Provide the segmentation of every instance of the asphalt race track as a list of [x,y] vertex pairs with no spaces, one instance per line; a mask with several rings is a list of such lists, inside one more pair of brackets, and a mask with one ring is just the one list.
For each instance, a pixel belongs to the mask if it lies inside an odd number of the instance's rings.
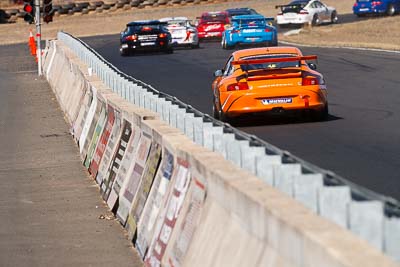
[[[256,135],[270,143],[318,166],[332,171],[360,185],[400,200],[400,58],[400,54],[342,49],[314,48],[302,48],[303,54],[315,54],[319,57],[318,70],[323,73],[327,82],[329,91],[330,118],[323,122],[310,122],[302,120],[274,119],[264,119],[239,125],[242,130]],[[119,35],[84,38],[82,39],[122,71],[152,85],[157,89],[174,96],[203,112],[211,114],[212,106],[211,84],[214,70],[222,68],[231,51],[222,50],[219,43],[201,43],[201,49],[177,49],[170,55],[156,53],[139,55],[130,57],[119,57]]]

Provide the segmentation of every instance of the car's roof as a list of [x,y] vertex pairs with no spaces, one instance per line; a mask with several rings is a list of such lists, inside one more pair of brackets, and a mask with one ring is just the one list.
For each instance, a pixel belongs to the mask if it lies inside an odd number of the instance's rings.
[[163,22],[174,21],[185,21],[189,19],[187,17],[183,17],[183,16],[181,17],[167,17],[159,19],[159,21]]
[[223,15],[227,15],[227,12],[223,11],[213,11],[211,12],[206,12],[202,13],[202,16],[212,16]]
[[254,14],[252,15],[241,15],[233,16],[232,18],[233,20],[248,19],[264,19],[266,18],[262,15]]
[[295,54],[302,55],[301,51],[297,48],[295,47],[283,46],[279,46],[277,47],[271,47],[251,48],[247,49],[239,50],[233,53],[233,56],[235,60],[237,60],[244,57],[251,56],[263,55],[272,54]]
[[132,26],[149,25],[156,25],[165,24],[165,22],[162,22],[158,20],[140,20],[138,21],[133,21],[127,24],[127,26]]
[[306,4],[312,0],[294,0],[296,1],[292,1],[289,5],[304,4]]
[[229,13],[229,12],[242,11],[250,11],[254,9],[252,9],[247,7],[244,7],[240,8],[231,8],[224,10]]

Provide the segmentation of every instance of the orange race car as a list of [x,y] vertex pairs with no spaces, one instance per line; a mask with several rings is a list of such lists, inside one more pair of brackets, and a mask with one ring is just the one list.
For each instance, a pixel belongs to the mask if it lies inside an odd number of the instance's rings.
[[229,121],[241,115],[258,113],[283,114],[300,111],[305,111],[318,121],[326,118],[328,114],[328,108],[326,84],[322,75],[316,71],[316,65],[312,63],[307,63],[306,60],[315,60],[318,56],[303,56],[301,51],[295,47],[265,47],[261,48],[246,49],[233,52],[222,70],[218,70],[214,73],[215,79],[212,84],[213,94],[213,113],[214,117],[223,121]]

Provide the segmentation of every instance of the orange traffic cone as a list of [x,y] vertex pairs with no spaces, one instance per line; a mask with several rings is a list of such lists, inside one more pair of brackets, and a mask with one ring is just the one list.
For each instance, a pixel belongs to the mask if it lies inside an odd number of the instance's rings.
[[31,50],[31,54],[34,56],[36,56],[36,43],[33,35],[32,30],[30,30],[29,41],[29,45]]

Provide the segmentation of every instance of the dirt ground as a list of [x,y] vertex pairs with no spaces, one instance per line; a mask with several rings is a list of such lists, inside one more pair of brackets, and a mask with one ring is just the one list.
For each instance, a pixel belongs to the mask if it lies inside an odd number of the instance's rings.
[[[42,25],[42,33],[43,39],[52,39],[56,37],[56,33],[61,30],[68,32],[77,37],[106,34],[115,34],[120,32],[129,21],[140,19],[155,19],[168,16],[185,16],[194,19],[205,11],[213,11],[236,7],[252,7],[265,16],[275,17],[277,12],[274,5],[287,3],[289,1],[277,0],[224,1],[218,0],[213,2],[204,2],[200,5],[170,6],[140,9],[134,8],[104,11],[100,13],[94,12],[84,16],[80,14],[56,16],[51,23]],[[300,34],[287,36],[280,34],[279,40],[321,46],[348,46],[400,50],[400,16],[388,17],[375,17],[360,19],[352,14],[353,1],[347,0],[326,0],[325,3],[336,8],[340,16],[340,23],[335,25],[327,25],[303,29]],[[18,19],[17,23],[0,24],[0,44],[7,44],[27,42],[30,28],[35,31],[34,25],[29,25]]]

